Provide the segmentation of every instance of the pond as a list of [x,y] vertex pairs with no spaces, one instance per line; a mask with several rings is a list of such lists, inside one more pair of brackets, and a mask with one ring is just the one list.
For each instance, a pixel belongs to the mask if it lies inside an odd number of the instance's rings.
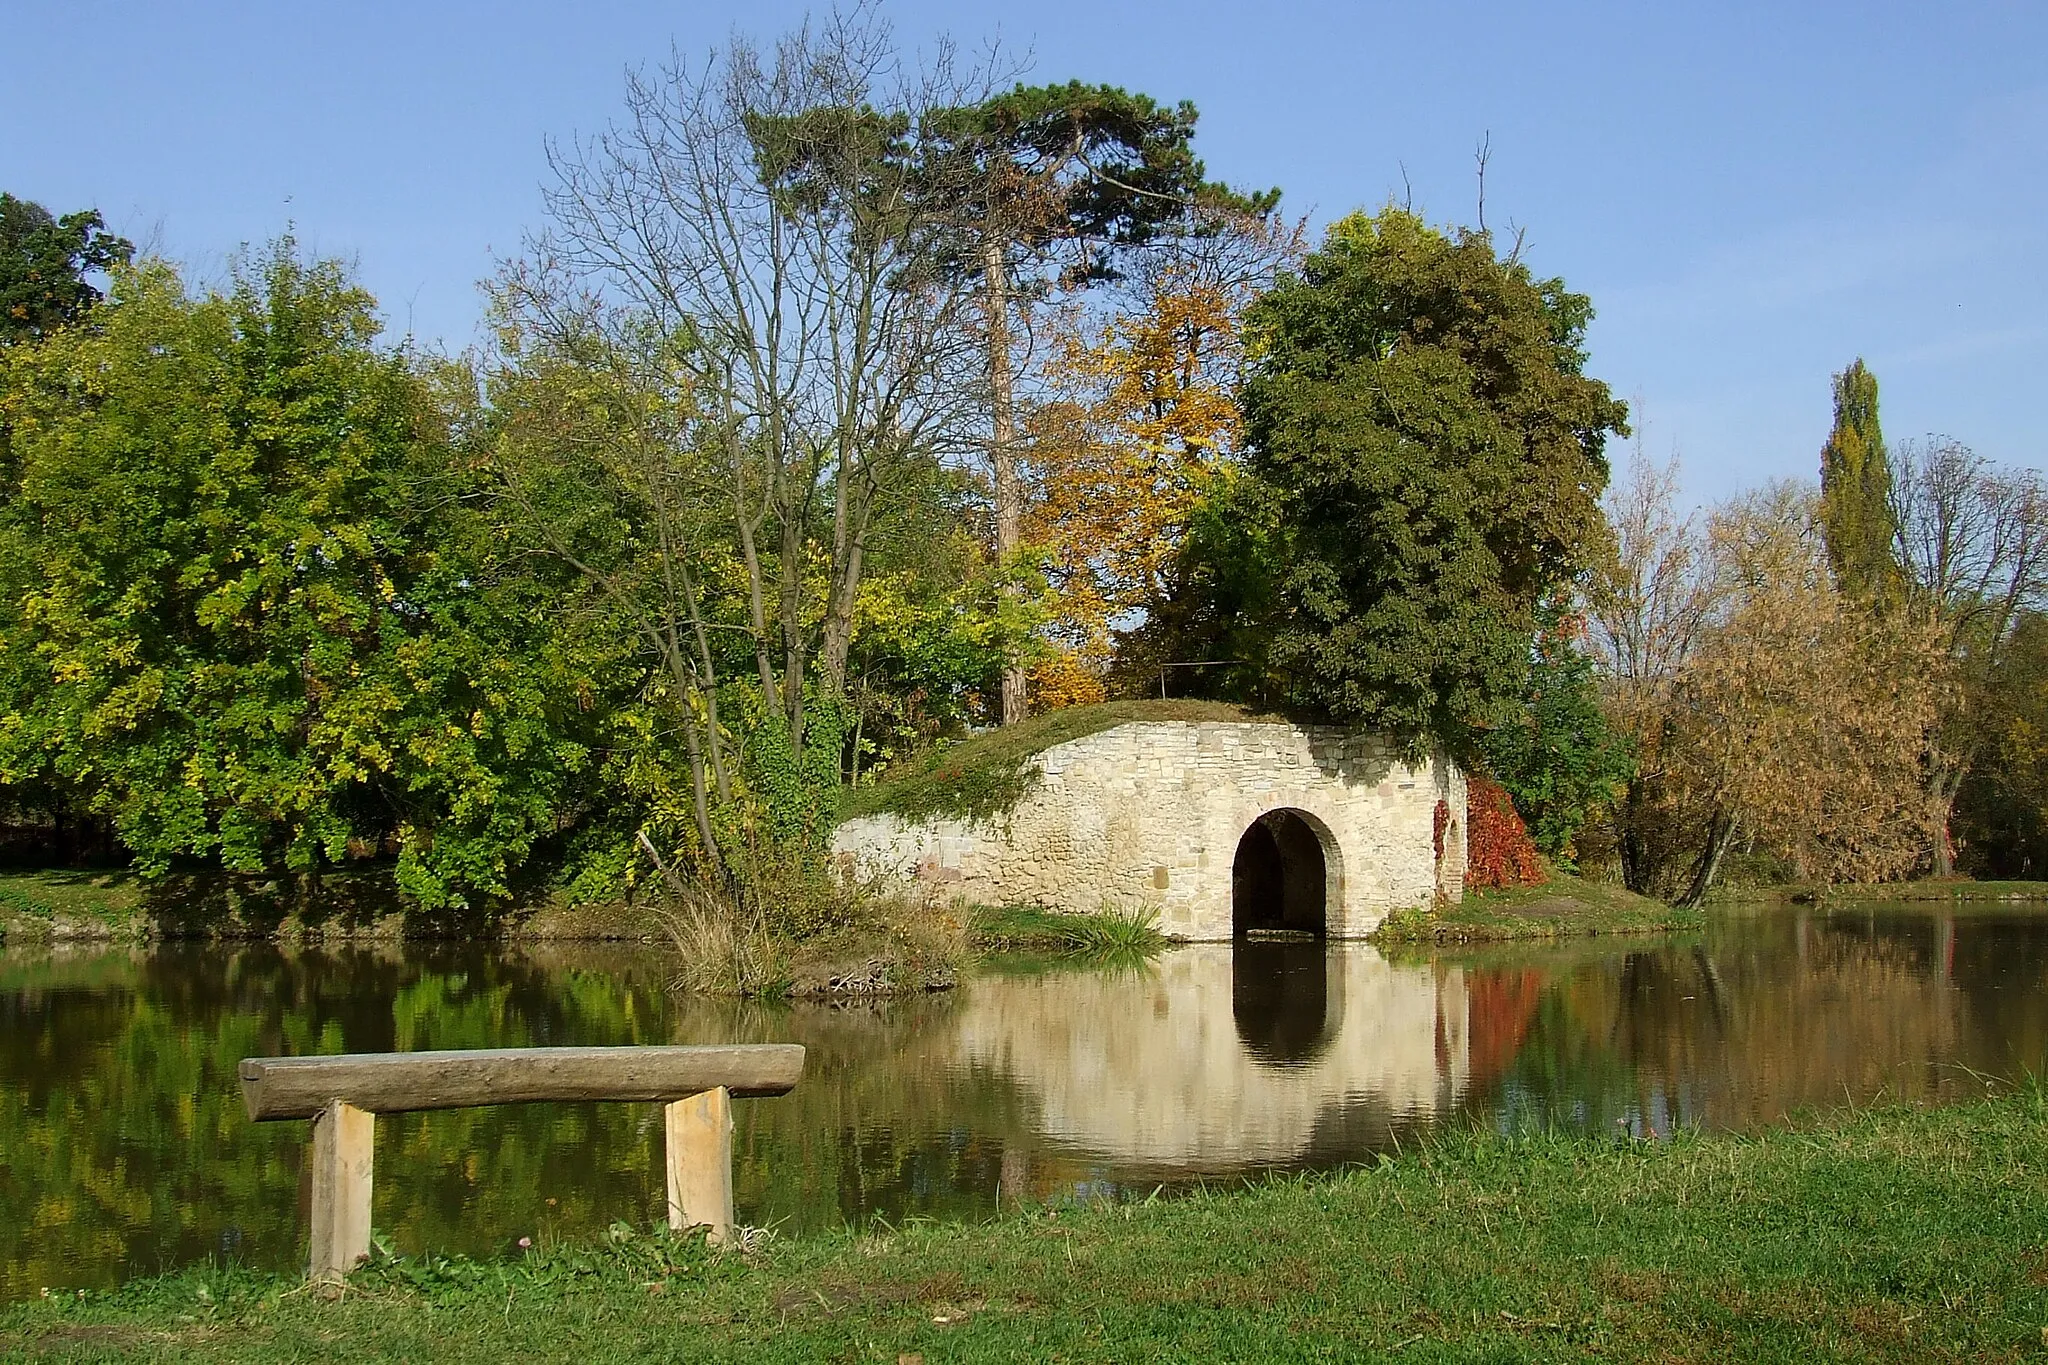
[[[1678,1126],[1750,1129],[1800,1107],[1883,1101],[1946,1102],[1982,1092],[1988,1081],[2048,1068],[2048,914],[1864,907],[1725,913],[1699,938],[1518,946],[1390,957],[1363,945],[1267,943],[1179,948],[1135,970],[982,971],[952,993],[891,1002],[769,1007],[671,997],[660,951],[578,944],[493,950],[416,945],[290,951],[266,946],[0,950],[0,1302],[220,1257],[285,1269],[305,1254],[304,1123],[249,1124],[240,1105],[235,1065],[247,1055],[487,1046],[796,1040],[810,1048],[805,1079],[789,1097],[736,1103],[736,1198],[741,1221],[795,1231],[886,1217],[983,1217],[1008,1201],[1082,1198],[1360,1162],[1449,1120],[1657,1136]],[[496,1253],[530,1237],[591,1237],[615,1220],[651,1224],[663,1212],[659,1109],[649,1104],[518,1106],[380,1118],[374,1223],[396,1250]]]

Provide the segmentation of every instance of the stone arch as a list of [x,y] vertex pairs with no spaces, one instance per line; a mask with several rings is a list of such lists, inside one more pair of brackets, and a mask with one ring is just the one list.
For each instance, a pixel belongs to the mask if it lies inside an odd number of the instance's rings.
[[1335,837],[1322,819],[1298,807],[1281,807],[1263,812],[1241,833],[1232,863],[1232,927],[1235,938],[1262,931],[1290,931],[1325,936],[1331,931],[1333,916],[1341,923],[1343,909],[1341,856]]

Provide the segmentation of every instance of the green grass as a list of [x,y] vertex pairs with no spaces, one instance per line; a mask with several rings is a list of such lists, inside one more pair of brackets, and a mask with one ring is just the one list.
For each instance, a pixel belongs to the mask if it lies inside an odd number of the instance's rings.
[[221,1269],[177,1273],[82,1299],[66,1294],[0,1312],[0,1358],[36,1360],[284,1361],[419,1359],[442,1365],[507,1361],[1519,1361],[1986,1361],[2040,1359],[2048,1339],[2048,1098],[2031,1088],[1945,1110],[1894,1109],[1820,1117],[1754,1137],[1678,1135],[1666,1141],[1457,1132],[1362,1171],[1145,1202],[1026,1210],[983,1225],[910,1224],[779,1242],[746,1253],[710,1254],[698,1242],[617,1231],[609,1244],[541,1248],[503,1263],[419,1259],[368,1267],[338,1300],[324,1300],[283,1278]]
[[975,946],[985,951],[1008,952],[1014,951],[1084,953],[1131,952],[1150,955],[1166,947],[1169,940],[1156,928],[1156,912],[1124,912],[1108,909],[1092,914],[1069,914],[1031,906],[977,907],[971,916],[970,933]]
[[917,754],[887,770],[875,784],[850,790],[841,800],[841,818],[888,813],[915,820],[949,816],[987,820],[1010,810],[1027,794],[1034,780],[1033,758],[1048,748],[1135,721],[1212,721],[1235,722],[1274,720],[1231,704],[1205,701],[1156,700],[1112,702],[1057,710]]
[[1589,881],[1555,872],[1548,881],[1535,886],[1466,893],[1459,904],[1438,909],[1410,909],[1392,914],[1371,937],[1385,943],[1464,942],[1563,938],[1583,935],[1664,933],[1701,928],[1705,919],[1698,911],[1678,909],[1610,884]]
[[1870,901],[1929,903],[2016,902],[2048,900],[2048,881],[2008,880],[1925,879],[1893,883],[1824,885],[1797,882],[1717,890],[1711,899],[1715,902],[1741,902],[1762,900],[1847,902]]
[[0,940],[136,936],[142,931],[143,892],[138,878],[129,873],[57,870],[0,873]]

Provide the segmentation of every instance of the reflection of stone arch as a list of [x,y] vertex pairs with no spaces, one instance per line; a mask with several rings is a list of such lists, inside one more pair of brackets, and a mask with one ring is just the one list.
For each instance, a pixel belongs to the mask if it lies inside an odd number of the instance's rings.
[[1261,814],[1241,835],[1232,864],[1232,918],[1234,935],[1277,930],[1311,933],[1321,937],[1329,931],[1329,907],[1343,905],[1341,852],[1327,824],[1309,812],[1295,808],[1281,808]]
[[1238,940],[1232,950],[1232,1017],[1240,1042],[1257,1061],[1280,1065],[1307,1063],[1324,1051],[1341,1030],[1343,1010],[1341,981],[1333,988],[1328,950],[1319,942]]

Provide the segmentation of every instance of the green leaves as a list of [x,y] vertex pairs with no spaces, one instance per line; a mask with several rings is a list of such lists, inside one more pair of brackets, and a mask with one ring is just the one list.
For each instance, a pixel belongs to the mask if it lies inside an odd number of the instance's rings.
[[104,818],[150,874],[193,859],[236,871],[308,871],[396,849],[403,888],[430,911],[507,890],[509,873],[554,822],[589,754],[572,699],[587,665],[532,582],[496,572],[490,536],[464,508],[446,406],[426,371],[402,353],[377,349],[372,300],[331,263],[301,263],[288,240],[243,266],[230,294],[192,298],[161,262],[121,274],[91,333],[72,330],[5,352],[0,377],[17,483],[0,516],[0,715],[0,784],[55,791],[68,806]]
[[1542,604],[1528,683],[1519,707],[1482,741],[1487,766],[1511,795],[1538,849],[1568,871],[1573,867],[1572,842],[1577,833],[1631,775],[1635,767],[1626,740],[1612,731],[1602,710],[1591,657],[1579,646],[1584,624],[1554,595]]
[[[1606,535],[1597,500],[1606,480],[1605,437],[1625,430],[1625,407],[1579,371],[1587,301],[1496,257],[1485,233],[1441,234],[1400,209],[1334,224],[1322,249],[1254,308],[1250,344],[1257,363],[1244,392],[1249,470],[1264,490],[1230,497],[1262,509],[1264,551],[1203,564],[1204,536],[1195,534],[1192,580],[1230,580],[1261,619],[1230,627],[1297,704],[1390,732],[1411,744],[1437,743],[1468,755],[1521,691],[1538,600],[1586,567]],[[1248,557],[1269,577],[1265,589],[1245,583]]]
[[93,209],[56,218],[40,205],[0,192],[0,345],[43,337],[64,325],[78,321],[102,296],[84,276],[126,264],[133,256],[133,245],[106,232],[103,218]]
[[1860,358],[1833,378],[1835,422],[1821,455],[1822,510],[1828,553],[1838,587],[1847,595],[1866,602],[1895,600],[1904,586],[1895,544],[1898,531],[1892,474],[1879,422],[1877,380]]

